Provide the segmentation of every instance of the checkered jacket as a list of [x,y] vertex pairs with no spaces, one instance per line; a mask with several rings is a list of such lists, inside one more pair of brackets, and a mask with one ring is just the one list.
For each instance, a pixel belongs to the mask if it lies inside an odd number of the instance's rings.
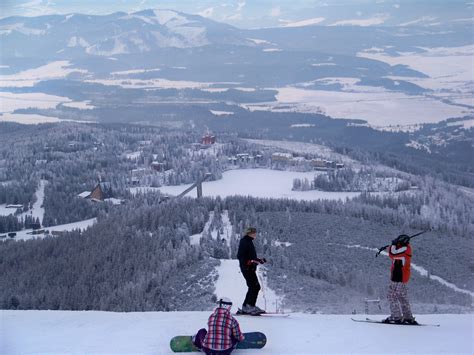
[[240,329],[239,323],[237,321],[231,314],[229,310],[225,308],[217,307],[208,320],[208,332],[203,341],[202,346],[209,349],[220,351],[229,349],[233,346],[232,339],[239,341],[243,341],[244,337]]

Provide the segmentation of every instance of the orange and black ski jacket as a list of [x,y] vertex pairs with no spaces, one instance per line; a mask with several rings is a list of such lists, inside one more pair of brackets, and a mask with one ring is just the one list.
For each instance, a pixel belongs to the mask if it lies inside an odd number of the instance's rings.
[[391,281],[395,282],[399,282],[408,283],[410,276],[410,269],[412,253],[412,249],[409,243],[406,245],[391,245],[389,248],[389,256],[392,260],[391,271]]

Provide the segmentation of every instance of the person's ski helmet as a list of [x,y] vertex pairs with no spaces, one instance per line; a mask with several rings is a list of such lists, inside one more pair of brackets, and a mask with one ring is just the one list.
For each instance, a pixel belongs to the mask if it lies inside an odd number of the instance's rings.
[[232,302],[229,298],[225,297],[221,297],[217,302],[219,307],[222,308],[226,308],[230,309],[233,303]]
[[410,237],[409,236],[405,234],[402,234],[397,237],[397,238],[392,241],[392,244],[397,245],[395,244],[400,244],[405,245],[409,243],[410,239]]

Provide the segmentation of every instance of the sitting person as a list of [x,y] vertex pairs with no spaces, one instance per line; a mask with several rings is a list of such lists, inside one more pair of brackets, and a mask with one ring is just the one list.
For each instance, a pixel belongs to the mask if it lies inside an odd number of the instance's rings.
[[228,298],[224,297],[218,301],[218,306],[210,316],[208,320],[208,330],[201,328],[193,338],[193,342],[195,346],[208,355],[229,355],[234,349],[238,342],[244,341],[244,336],[236,319],[231,315],[230,310],[232,306],[232,303]]

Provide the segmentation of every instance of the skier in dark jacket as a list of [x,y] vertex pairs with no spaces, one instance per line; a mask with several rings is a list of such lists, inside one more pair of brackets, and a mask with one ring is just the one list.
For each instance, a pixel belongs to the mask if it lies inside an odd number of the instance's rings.
[[241,239],[239,245],[237,256],[242,274],[245,278],[248,289],[241,311],[246,314],[255,314],[264,313],[265,311],[256,306],[256,302],[260,288],[261,289],[256,272],[258,264],[263,264],[267,261],[264,257],[263,259],[258,258],[253,241],[256,238],[257,234],[256,228],[250,227],[246,229],[246,233]]

